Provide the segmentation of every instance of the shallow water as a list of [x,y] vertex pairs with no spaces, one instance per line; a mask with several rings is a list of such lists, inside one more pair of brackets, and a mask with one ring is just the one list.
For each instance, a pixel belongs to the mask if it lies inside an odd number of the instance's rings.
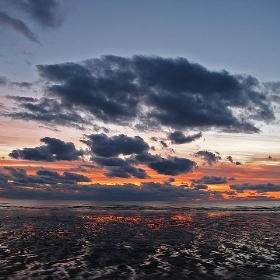
[[161,279],[280,279],[280,211],[277,204],[261,203],[253,205],[213,205],[207,204],[186,205],[159,203],[140,203],[136,204],[122,203],[115,204],[105,203],[51,203],[43,202],[23,205],[15,202],[2,202],[0,209],[0,279]]

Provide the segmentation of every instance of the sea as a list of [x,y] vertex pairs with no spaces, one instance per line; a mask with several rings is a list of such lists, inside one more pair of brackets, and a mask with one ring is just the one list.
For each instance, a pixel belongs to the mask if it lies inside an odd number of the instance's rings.
[[189,202],[185,201],[161,202],[156,201],[142,202],[117,202],[33,200],[0,199],[0,279],[115,279],[179,279],[227,280],[232,279],[265,279],[276,280],[280,278],[280,201],[235,201]]

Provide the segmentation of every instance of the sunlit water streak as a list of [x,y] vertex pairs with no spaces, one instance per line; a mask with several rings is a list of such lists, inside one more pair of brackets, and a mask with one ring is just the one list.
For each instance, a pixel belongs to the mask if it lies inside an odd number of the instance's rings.
[[90,202],[6,201],[0,201],[0,279],[163,279],[280,279],[280,203],[275,201],[266,202],[204,203],[188,204],[184,203],[148,202],[135,203],[127,202],[102,203]]

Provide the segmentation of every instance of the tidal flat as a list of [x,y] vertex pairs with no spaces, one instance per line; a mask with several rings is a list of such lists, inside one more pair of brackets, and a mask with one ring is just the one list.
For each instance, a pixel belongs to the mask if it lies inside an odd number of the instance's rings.
[[224,279],[269,279],[273,280],[280,279],[280,209],[272,209],[260,208],[250,210],[241,208],[235,209],[197,208],[199,209],[163,207],[159,208],[149,207],[131,207],[125,206],[105,207],[14,207],[4,205],[1,209],[0,216],[0,279],[187,279]]

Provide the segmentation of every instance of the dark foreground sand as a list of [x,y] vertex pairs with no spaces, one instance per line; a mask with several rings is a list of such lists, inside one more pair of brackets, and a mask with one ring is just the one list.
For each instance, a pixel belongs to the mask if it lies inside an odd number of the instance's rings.
[[65,209],[20,209],[7,208],[0,211],[0,279],[177,279],[275,279],[280,279],[280,211],[213,211],[205,210],[195,211],[175,209],[160,210],[142,209],[81,209],[77,208]]

